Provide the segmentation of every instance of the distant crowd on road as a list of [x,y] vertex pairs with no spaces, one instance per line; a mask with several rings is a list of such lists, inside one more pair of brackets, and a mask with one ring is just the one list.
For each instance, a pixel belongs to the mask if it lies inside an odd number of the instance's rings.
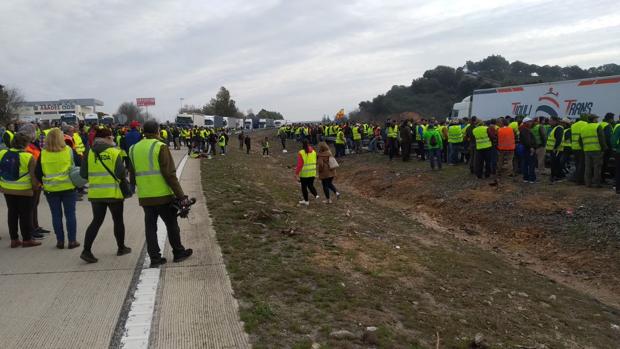
[[[404,161],[410,161],[412,152],[421,161],[428,161],[432,170],[441,170],[444,163],[453,166],[464,164],[468,166],[470,173],[480,179],[490,178],[489,185],[498,186],[510,176],[515,181],[521,175],[524,183],[532,184],[538,182],[541,175],[548,175],[549,183],[561,182],[568,179],[579,185],[600,188],[611,179],[615,178],[615,184],[620,180],[620,171],[615,171],[616,164],[620,164],[620,124],[613,113],[608,113],[600,121],[598,116],[583,114],[576,120],[544,117],[534,118],[523,116],[507,116],[489,120],[481,120],[476,117],[443,121],[428,119],[395,121],[390,119],[382,125],[375,123],[355,123],[351,122],[337,123],[284,125],[278,131],[278,136],[282,141],[282,148],[286,149],[286,138],[315,145],[325,142],[335,146],[335,158],[366,151],[375,153],[381,151],[391,160],[399,156]],[[613,187],[620,195],[620,185]]]
[[165,223],[175,263],[190,257],[193,251],[182,246],[177,216],[179,211],[187,211],[192,203],[184,193],[177,178],[175,165],[168,144],[174,143],[175,149],[180,149],[180,141],[190,142],[184,130],[163,128],[152,120],[141,125],[135,121],[126,126],[71,125],[65,124],[51,126],[37,123],[10,123],[0,130],[2,142],[0,149],[0,189],[6,198],[8,227],[12,248],[41,246],[41,241],[51,232],[39,225],[38,208],[42,192],[48,202],[58,249],[73,249],[79,247],[77,227],[76,204],[86,194],[91,205],[93,216],[84,236],[84,245],[80,258],[89,263],[94,263],[99,260],[92,254],[92,245],[109,209],[112,216],[118,256],[130,253],[132,248],[125,246],[124,202],[137,191],[139,204],[143,209],[147,248],[152,268],[167,262],[161,254],[157,238],[157,221],[160,217]]

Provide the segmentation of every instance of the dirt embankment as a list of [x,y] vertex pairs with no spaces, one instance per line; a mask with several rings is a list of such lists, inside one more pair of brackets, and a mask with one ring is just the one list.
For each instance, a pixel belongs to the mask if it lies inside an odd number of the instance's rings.
[[431,172],[426,162],[389,161],[381,155],[365,154],[350,156],[342,161],[338,181],[363,196],[401,209],[426,226],[470,242],[502,253],[515,263],[529,268],[595,297],[604,303],[620,308],[620,199],[611,190],[589,189],[567,182],[552,186],[546,183],[547,177],[542,176],[540,184],[530,185],[508,180],[498,188],[489,186],[487,181],[475,179],[465,166],[445,167],[442,172]]

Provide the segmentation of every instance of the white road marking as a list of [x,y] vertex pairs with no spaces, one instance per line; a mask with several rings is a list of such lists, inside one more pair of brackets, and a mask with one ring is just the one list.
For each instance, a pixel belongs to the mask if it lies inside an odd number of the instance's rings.
[[[160,268],[149,268],[150,264],[150,257],[146,254],[141,272],[138,280],[136,289],[127,319],[123,336],[121,339],[121,347],[127,349],[147,349],[149,346],[149,339],[151,331],[151,326],[155,311],[156,295],[161,273]],[[160,217],[157,222],[158,232],[158,242],[163,256],[166,244],[167,232],[163,221]],[[188,157],[186,154],[178,166],[176,172],[176,176],[180,179]]]

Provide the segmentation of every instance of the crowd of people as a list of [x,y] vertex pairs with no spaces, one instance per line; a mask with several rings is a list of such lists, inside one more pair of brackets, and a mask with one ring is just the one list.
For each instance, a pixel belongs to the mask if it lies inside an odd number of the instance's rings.
[[[498,186],[509,177],[514,181],[521,176],[524,183],[532,184],[540,181],[541,175],[548,175],[548,183],[557,183],[568,179],[579,185],[600,188],[611,180],[618,184],[620,172],[614,170],[616,164],[620,164],[620,124],[613,113],[608,113],[600,121],[598,116],[585,114],[576,119],[517,116],[508,116],[483,121],[476,117],[441,121],[425,119],[396,121],[391,119],[381,126],[375,123],[338,123],[285,125],[278,129],[277,135],[282,141],[282,147],[286,150],[286,139],[294,139],[303,144],[317,145],[323,142],[334,145],[336,158],[363,151],[376,152],[382,151],[391,160],[398,156],[404,161],[410,161],[412,152],[421,161],[428,161],[432,170],[441,170],[444,163],[451,166],[467,165],[471,174],[481,179],[490,178],[489,185]],[[307,202],[306,188],[313,192],[313,187],[302,183],[302,191]],[[315,160],[299,156],[302,162]],[[616,193],[620,194],[620,186],[614,186]]]
[[174,143],[174,148],[179,148],[181,140],[188,144],[187,130],[175,128],[162,127],[152,120],[141,125],[135,121],[128,126],[91,126],[82,124],[75,126],[64,124],[54,127],[32,123],[10,124],[0,130],[2,141],[0,152],[0,188],[6,199],[9,235],[11,239],[10,248],[39,246],[50,231],[39,226],[38,210],[41,194],[48,200],[57,249],[73,249],[81,246],[77,230],[76,203],[86,194],[92,209],[92,219],[85,232],[83,249],[80,258],[89,263],[95,263],[99,260],[92,254],[92,246],[108,210],[112,216],[118,256],[127,255],[132,249],[125,244],[124,207],[125,200],[137,193],[139,205],[143,207],[147,248],[152,268],[167,262],[161,254],[157,239],[157,221],[160,217],[165,223],[175,263],[190,257],[193,251],[182,246],[177,216],[178,208],[191,206],[190,201],[183,191],[176,176],[175,164],[168,145]]

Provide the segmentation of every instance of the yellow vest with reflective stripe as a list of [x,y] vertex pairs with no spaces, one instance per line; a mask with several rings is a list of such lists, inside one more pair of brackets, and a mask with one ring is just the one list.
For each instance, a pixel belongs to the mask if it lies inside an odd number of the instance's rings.
[[358,141],[362,139],[361,135],[357,126],[356,126],[352,128],[353,138],[353,140]]
[[69,146],[65,146],[65,148],[58,152],[51,152],[45,149],[42,150],[40,159],[43,175],[43,189],[47,192],[57,192],[75,189],[74,185],[70,179],[69,174],[70,171],[73,166],[73,151]]
[[12,142],[14,138],[15,133],[13,131],[7,130],[4,132],[7,133],[9,136],[9,144],[6,144],[7,147],[11,147]]
[[143,139],[130,148],[130,159],[134,168],[139,198],[148,198],[172,196],[173,192],[160,172],[159,155],[161,148],[164,144],[156,139]]
[[562,128],[562,126],[555,126],[551,131],[547,138],[546,149],[547,151],[551,151],[558,150],[558,148],[555,148],[556,139],[555,138],[555,133],[558,128]]
[[570,149],[572,145],[571,144],[572,142],[571,137],[568,137],[567,134],[570,130],[570,129],[568,126],[565,130],[564,128],[563,136],[563,140],[562,145],[565,149],[568,148]]
[[81,137],[78,133],[74,132],[73,136],[72,137],[74,141],[76,153],[81,156],[83,155],[86,149]]
[[219,137],[218,144],[221,147],[225,147],[226,145],[226,139],[224,135],[222,135]]
[[581,139],[581,134],[582,130],[587,124],[584,120],[579,120],[571,126],[571,136],[572,150],[581,150],[581,146],[579,142],[580,137]]
[[487,149],[492,147],[492,144],[487,132],[488,127],[486,126],[479,126],[473,129],[473,134],[475,138],[476,144],[476,149],[478,150],[482,150]]
[[463,142],[464,133],[462,128],[458,125],[453,125],[448,128],[448,142],[451,143],[459,143]]
[[316,177],[316,172],[317,154],[315,150],[309,154],[306,153],[305,150],[300,150],[299,153],[302,158],[303,162],[303,166],[301,171],[299,175],[300,178]]
[[387,134],[388,138],[392,138],[394,139],[398,138],[398,133],[399,129],[398,125],[394,125],[389,127],[388,128]]
[[342,130],[339,130],[337,133],[336,139],[335,143],[338,144],[345,144],[345,140],[344,133]]
[[108,169],[114,173],[118,157],[121,156],[121,151],[113,146],[100,153],[98,158],[93,150],[89,151],[87,160],[88,162],[88,180],[89,184],[88,199],[123,199],[123,197],[119,183],[115,178],[113,178],[102,164],[102,160]]
[[[13,190],[27,191],[32,190],[32,183],[28,167],[30,161],[33,157],[31,153],[14,149],[10,151],[19,152],[20,163],[19,164],[19,178],[15,181],[9,181],[4,179],[0,176],[0,188],[4,189]],[[7,148],[0,151],[0,162],[8,152]]]
[[592,152],[601,151],[601,148],[598,135],[598,128],[601,126],[597,123],[589,123],[581,128],[581,137],[583,145],[583,152]]

